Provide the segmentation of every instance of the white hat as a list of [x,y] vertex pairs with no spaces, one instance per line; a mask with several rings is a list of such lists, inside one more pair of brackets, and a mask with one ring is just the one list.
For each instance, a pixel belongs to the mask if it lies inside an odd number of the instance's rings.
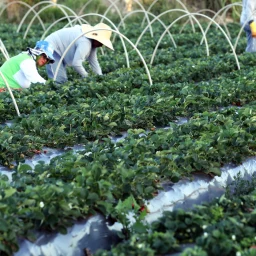
[[114,50],[111,42],[110,39],[112,32],[113,31],[105,30],[95,30],[98,29],[110,29],[112,28],[103,23],[99,23],[98,25],[92,26],[87,24],[83,24],[81,25],[82,29],[82,33],[87,33],[83,35],[88,38],[93,39],[101,43],[112,50]]

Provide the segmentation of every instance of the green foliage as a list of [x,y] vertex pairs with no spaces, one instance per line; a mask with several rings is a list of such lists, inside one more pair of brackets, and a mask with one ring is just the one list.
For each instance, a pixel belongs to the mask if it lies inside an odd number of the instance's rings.
[[[255,241],[255,213],[250,214],[250,209],[247,203],[255,203],[255,190],[250,193],[245,190],[243,195],[233,195],[232,201],[224,196],[209,203],[206,203],[200,206],[195,206],[194,210],[176,210],[172,212],[164,212],[163,216],[156,221],[150,226],[150,232],[142,234],[137,234],[133,236],[127,241],[118,245],[112,249],[109,255],[117,255],[116,253],[123,253],[128,250],[131,255],[138,255],[138,248],[149,248],[154,249],[154,255],[170,253],[183,250],[177,245],[185,243],[191,248],[184,249],[181,255],[186,256],[199,255],[203,256],[208,255],[236,255],[237,252],[241,252],[241,255],[254,255],[255,251],[254,247]],[[99,251],[96,255],[106,255],[105,252]]]
[[[144,222],[147,211],[146,200],[150,200],[161,190],[163,181],[176,182],[185,177],[191,177],[196,172],[212,175],[221,175],[221,167],[227,163],[240,164],[244,159],[255,155],[256,124],[255,87],[255,56],[251,54],[244,54],[245,38],[237,45],[237,53],[241,68],[237,68],[233,53],[222,34],[214,29],[209,30],[210,56],[206,56],[205,45],[199,45],[202,35],[197,26],[192,34],[190,25],[184,27],[184,33],[180,33],[179,25],[173,27],[172,33],[177,44],[175,49],[167,35],[163,40],[152,65],[148,65],[153,82],[151,86],[143,64],[137,53],[129,49],[130,68],[126,68],[126,62],[120,40],[116,40],[114,53],[99,54],[99,60],[104,72],[103,76],[91,75],[83,80],[69,68],[69,81],[61,86],[48,79],[46,85],[35,84],[29,89],[13,93],[22,114],[18,117],[8,93],[0,93],[0,162],[14,171],[13,180],[10,184],[5,176],[0,179],[0,219],[7,219],[6,223],[0,223],[4,235],[0,245],[0,251],[10,255],[17,250],[18,239],[22,237],[34,240],[34,230],[57,231],[64,233],[77,219],[86,218],[92,214],[99,213],[121,223],[123,227],[120,236],[124,242],[103,255],[127,255],[127,250],[133,255],[156,255],[179,251],[181,243],[195,243],[196,247],[188,252],[192,255],[197,253],[215,255],[223,251],[224,255],[233,254],[238,251],[246,253],[254,243],[256,218],[254,210],[255,202],[255,181],[242,181],[232,190],[235,194],[224,196],[213,203],[196,207],[193,211],[177,211],[165,214],[162,218],[151,226]],[[1,37],[11,56],[34,44],[41,35],[41,26],[33,25],[26,40],[22,40],[20,35],[25,32],[25,25],[19,34],[15,33],[18,27],[0,23]],[[161,24],[154,24],[155,33],[153,39],[148,32],[142,38],[139,48],[148,64],[162,29]],[[49,164],[41,162],[33,168],[23,162],[36,154],[45,154],[46,146],[63,149],[63,155],[52,159]],[[141,28],[131,22],[123,32],[134,43],[141,32]],[[115,143],[110,140],[111,136],[122,135],[124,131],[128,131],[127,137]],[[75,153],[69,148],[77,144],[83,144],[85,149]],[[232,39],[241,27],[229,25]],[[181,125],[178,121],[180,116],[186,118],[187,122]],[[128,213],[134,215],[134,224],[127,217]],[[41,75],[46,77],[45,70],[40,70]],[[5,122],[9,120],[13,125],[9,127]],[[156,128],[168,126],[168,129]]]
[[184,250],[185,251],[181,253],[181,256],[208,256],[207,252],[200,247],[195,246],[194,248],[188,248]]
[[[241,14],[242,8],[241,6],[235,5],[234,5],[230,11],[229,10],[230,15],[233,19],[234,21],[239,22]],[[232,4],[237,4],[237,1],[235,0],[221,0],[221,7],[222,7]]]
[[251,180],[246,180],[241,177],[241,173],[239,172],[237,176],[235,177],[234,181],[227,186],[226,195],[227,197],[232,198],[233,195],[243,195],[247,194],[251,192],[255,189],[256,181],[256,176],[254,173],[252,176],[250,179]]
[[[65,13],[59,8],[53,6],[53,7],[48,6],[50,7],[46,9],[40,13],[40,17],[44,23],[50,23],[55,21],[61,18],[66,17]],[[68,22],[68,19],[63,19],[62,22]],[[71,15],[73,14],[68,14]]]
[[88,5],[89,0],[76,0],[75,4],[74,1],[70,0],[63,0],[61,4],[67,6],[73,10],[77,13],[79,13],[83,7],[84,6],[86,5],[86,7],[83,12],[82,14],[89,13],[104,13],[106,6],[103,1],[99,0],[97,0],[91,1]]

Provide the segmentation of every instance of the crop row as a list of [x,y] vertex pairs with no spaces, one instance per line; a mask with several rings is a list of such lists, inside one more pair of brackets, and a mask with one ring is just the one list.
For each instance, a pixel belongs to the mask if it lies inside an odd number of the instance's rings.
[[[57,230],[63,233],[76,220],[99,212],[123,224],[123,237],[132,239],[120,247],[120,251],[137,246],[132,235],[141,230],[144,234],[139,238],[145,245],[160,242],[147,253],[165,253],[161,250],[163,241],[173,241],[173,247],[164,247],[169,252],[178,249],[177,244],[181,242],[197,242],[196,238],[202,236],[202,226],[210,224],[208,234],[221,223],[221,217],[225,217],[222,202],[219,207],[199,208],[203,212],[197,213],[176,212],[165,215],[168,223],[169,215],[178,226],[170,233],[165,233],[165,227],[155,228],[151,237],[147,232],[149,228],[143,226],[141,221],[146,213],[141,210],[146,200],[154,197],[162,187],[160,182],[168,180],[174,182],[197,171],[213,175],[219,175],[222,165],[232,162],[239,165],[246,157],[255,155],[256,120],[254,65],[256,61],[252,54],[242,54],[238,56],[242,70],[238,70],[234,57],[220,33],[213,30],[209,34],[217,37],[210,37],[211,53],[210,57],[205,56],[205,46],[192,47],[199,44],[201,37],[199,32],[192,34],[178,34],[177,27],[175,37],[179,48],[173,50],[167,37],[162,43],[153,65],[148,67],[154,84],[150,85],[144,66],[134,51],[128,50],[132,68],[126,68],[120,41],[115,44],[116,53],[108,53],[99,57],[105,76],[90,76],[82,81],[72,70],[68,70],[71,81],[62,85],[56,84],[49,80],[45,86],[37,84],[28,90],[14,93],[22,115],[18,118],[8,93],[0,93],[0,119],[3,124],[0,129],[0,163],[14,169],[12,183],[5,176],[1,176],[0,212],[1,226],[0,251],[10,255],[18,249],[18,237],[25,237],[34,241],[34,230]],[[71,151],[53,159],[50,164],[40,163],[34,168],[22,163],[27,157],[31,157],[45,146],[64,148],[78,143],[84,144],[84,150],[75,154]],[[12,40],[17,40],[17,46],[24,47],[24,43],[31,44],[37,40],[39,29],[35,29],[25,41],[12,32],[1,35],[11,55],[16,54],[17,48],[13,47]],[[156,27],[156,35],[152,40],[147,33],[138,47],[148,64],[160,33]],[[230,251],[248,248],[255,233],[249,228],[254,222],[248,221],[247,243],[244,242],[235,248],[231,246]],[[126,213],[132,210],[136,211],[137,225],[130,230]],[[118,135],[123,131],[128,131],[128,137],[115,144],[108,137]],[[134,43],[139,34],[140,28],[136,29],[127,29],[127,34]],[[214,216],[215,223],[206,218],[197,224],[193,216]],[[180,125],[175,123],[179,116],[190,118],[186,124]],[[244,44],[239,44],[238,53],[242,52]],[[229,197],[225,203],[232,206],[233,202]],[[4,122],[12,120],[12,126],[6,126]],[[0,31],[6,31],[6,26],[1,24]],[[166,125],[170,129],[154,129]],[[187,225],[179,227],[185,218]],[[232,28],[232,35],[236,35],[237,29]],[[239,229],[234,235],[240,237]],[[45,70],[40,71],[45,77]],[[214,233],[211,238],[219,235]],[[248,201],[253,203],[253,198]]]

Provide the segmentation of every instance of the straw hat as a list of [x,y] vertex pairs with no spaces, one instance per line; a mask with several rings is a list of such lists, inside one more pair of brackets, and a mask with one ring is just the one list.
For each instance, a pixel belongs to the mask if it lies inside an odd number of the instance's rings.
[[[110,29],[112,28],[103,23],[99,23],[98,25],[92,26],[87,24],[83,24],[81,25],[82,29],[82,32],[85,33],[84,36],[88,38],[93,39],[101,43],[112,50],[114,50],[111,42],[110,39],[112,32],[113,31],[105,30],[95,30],[98,29]],[[88,33],[86,33],[87,31]]]

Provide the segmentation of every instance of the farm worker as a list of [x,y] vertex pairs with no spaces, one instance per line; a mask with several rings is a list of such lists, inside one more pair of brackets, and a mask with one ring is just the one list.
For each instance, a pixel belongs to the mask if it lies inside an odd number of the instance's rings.
[[[57,68],[59,63],[60,64],[59,68],[56,78],[56,83],[63,83],[67,81],[66,66],[70,66],[74,68],[74,70],[84,78],[88,76],[87,72],[83,66],[83,62],[87,59],[93,72],[99,75],[102,75],[102,70],[99,64],[97,57],[97,48],[104,46],[108,47],[109,49],[114,50],[110,39],[112,32],[107,29],[111,29],[109,26],[103,23],[100,23],[94,26],[91,26],[87,24],[79,25],[69,28],[64,28],[56,31],[49,35],[45,40],[53,45],[54,49],[54,53],[55,63],[52,65],[47,65],[46,68],[47,74],[50,79],[53,79]],[[70,48],[64,56],[63,55],[66,49],[70,46]],[[63,59],[60,63],[60,59],[63,56]],[[74,43],[71,45],[72,41]],[[103,30],[96,30],[101,29]]]
[[[37,41],[35,48],[27,48],[27,51],[21,53],[7,60],[0,68],[1,72],[11,89],[20,89],[29,88],[32,83],[41,83],[45,84],[45,80],[38,72],[38,67],[42,67],[48,63],[54,63],[53,50],[52,46],[48,42],[44,41]],[[6,85],[4,80],[0,74],[0,92],[5,91],[6,89]]]
[[256,52],[256,0],[243,0],[242,5],[242,11],[240,19],[240,22],[242,26],[245,25],[244,28],[245,33],[246,31],[247,43],[246,52]]

